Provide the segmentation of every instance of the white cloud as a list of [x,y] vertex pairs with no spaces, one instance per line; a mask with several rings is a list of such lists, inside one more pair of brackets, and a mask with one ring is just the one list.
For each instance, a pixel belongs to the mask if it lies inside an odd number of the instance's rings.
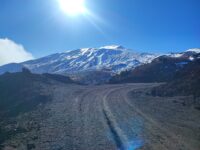
[[5,39],[1,39],[0,37],[0,66],[5,64],[12,63],[17,63],[25,61],[32,59],[33,59],[33,57],[31,53],[27,52],[21,44],[18,44],[11,40],[6,38]]

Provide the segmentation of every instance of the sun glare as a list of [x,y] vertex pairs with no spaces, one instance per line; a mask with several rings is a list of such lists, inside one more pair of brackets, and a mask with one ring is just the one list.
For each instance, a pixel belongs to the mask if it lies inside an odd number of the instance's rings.
[[85,5],[84,0],[58,0],[59,4],[61,8],[65,13],[69,15],[73,15],[74,17],[74,15],[83,14],[86,12],[86,8]]

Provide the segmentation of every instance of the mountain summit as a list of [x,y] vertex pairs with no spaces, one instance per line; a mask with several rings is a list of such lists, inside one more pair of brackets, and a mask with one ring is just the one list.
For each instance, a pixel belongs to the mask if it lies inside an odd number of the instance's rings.
[[108,49],[119,50],[123,50],[127,49],[120,45],[109,45],[107,46],[100,47],[100,49]]

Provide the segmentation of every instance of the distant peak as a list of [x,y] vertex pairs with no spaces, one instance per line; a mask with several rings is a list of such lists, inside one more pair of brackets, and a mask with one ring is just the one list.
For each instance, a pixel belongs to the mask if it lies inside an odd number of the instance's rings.
[[189,49],[185,52],[191,52],[200,53],[200,48],[195,48],[193,49]]
[[84,48],[80,49],[83,53],[84,52],[91,50],[93,48]]
[[110,45],[106,46],[100,47],[100,49],[107,49],[120,50],[125,49],[123,46],[119,45]]

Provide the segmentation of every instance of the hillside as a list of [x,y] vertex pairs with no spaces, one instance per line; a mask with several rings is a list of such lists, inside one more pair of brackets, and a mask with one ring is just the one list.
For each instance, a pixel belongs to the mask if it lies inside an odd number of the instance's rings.
[[33,108],[37,106],[38,104],[46,102],[48,99],[45,95],[45,91],[43,91],[44,86],[49,86],[53,83],[51,82],[71,83],[75,83],[69,78],[64,76],[58,75],[48,74],[44,74],[40,75],[31,73],[30,71],[24,68],[22,72],[14,73],[6,73],[0,76],[0,117],[15,116],[17,116],[19,113],[29,111]]
[[168,83],[161,86],[153,89],[152,93],[153,95],[162,96],[168,96],[187,95],[192,95],[195,97],[193,98],[200,97],[200,59],[196,59],[195,61],[191,62],[188,64],[182,69],[177,72],[176,73],[173,79],[169,82]]
[[67,77],[62,76],[58,75],[44,74],[43,75],[33,74],[28,70],[24,68],[22,72],[14,73],[6,73],[0,76],[0,144],[5,140],[18,133],[19,132],[25,132],[24,130],[22,131],[20,129],[15,131],[16,130],[8,130],[4,128],[2,128],[10,122],[12,122],[12,118],[14,118],[18,117],[18,116],[34,110],[39,106],[41,107],[52,99],[51,94],[53,90],[53,85],[56,83],[75,83]]
[[151,63],[146,63],[148,64],[141,65],[132,70],[125,71],[115,76],[110,79],[110,83],[139,83],[144,82],[142,83],[159,82],[167,82],[173,79],[176,72],[182,69],[186,65],[199,57],[199,53],[190,50],[183,53],[172,54],[168,55],[164,55],[154,59]]

